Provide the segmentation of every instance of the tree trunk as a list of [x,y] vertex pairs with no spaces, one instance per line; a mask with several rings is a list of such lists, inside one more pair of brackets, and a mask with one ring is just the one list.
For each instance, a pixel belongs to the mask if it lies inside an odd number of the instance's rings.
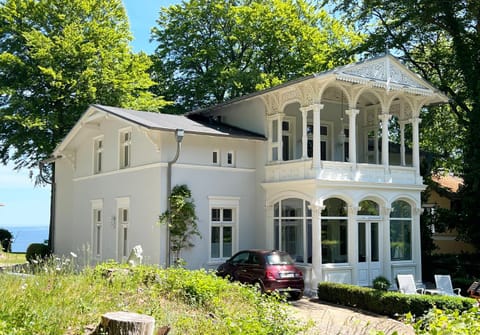
[[135,313],[125,312],[110,312],[103,315],[102,314],[100,326],[102,331],[110,335],[154,335],[155,319],[150,316]]

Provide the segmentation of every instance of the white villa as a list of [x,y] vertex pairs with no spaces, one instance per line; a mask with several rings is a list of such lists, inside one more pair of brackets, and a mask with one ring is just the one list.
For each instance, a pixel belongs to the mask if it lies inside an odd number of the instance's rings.
[[114,259],[123,262],[135,245],[142,245],[144,262],[167,265],[166,227],[157,223],[159,215],[167,209],[167,188],[182,184],[187,185],[193,194],[201,237],[194,240],[195,247],[181,252],[189,268],[214,268],[237,251],[247,248],[273,248],[288,251],[304,271],[307,290],[315,290],[317,282],[330,281],[367,286],[380,274],[393,282],[397,274],[408,273],[421,281],[420,194],[425,187],[420,172],[419,137],[420,111],[424,106],[447,102],[445,96],[390,55],[386,55],[306,77],[182,116],[153,113],[96,105],[89,108],[52,154],[55,159],[54,250],[56,254],[81,253],[82,248],[89,248],[90,257],[95,261]]

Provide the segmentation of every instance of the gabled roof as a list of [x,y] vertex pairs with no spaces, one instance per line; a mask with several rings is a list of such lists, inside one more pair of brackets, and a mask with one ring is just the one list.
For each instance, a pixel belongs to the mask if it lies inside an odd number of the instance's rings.
[[65,148],[84,125],[95,121],[108,115],[116,117],[133,124],[153,130],[160,130],[173,132],[177,129],[183,129],[185,133],[224,137],[242,138],[260,140],[265,140],[265,136],[234,127],[201,117],[189,118],[183,115],[176,115],[139,111],[95,104],[90,106],[60,144],[55,148],[55,153],[57,153]]
[[338,80],[384,88],[388,90],[402,90],[408,93],[423,95],[432,95],[437,94],[443,97],[445,101],[448,101],[447,97],[437,91],[438,90],[417,74],[410,70],[397,59],[389,54],[366,60],[362,62],[351,64],[332,70]]
[[267,89],[244,95],[216,105],[189,112],[187,115],[196,114],[200,114],[204,112],[218,109],[225,106],[241,102],[262,95],[279,90],[310,80],[328,78],[333,76],[336,80],[367,85],[373,87],[378,87],[393,91],[402,91],[416,95],[431,96],[432,98],[428,104],[448,102],[448,97],[441,92],[417,74],[410,70],[396,58],[388,54],[343,66],[327,71],[310,75],[295,79]]

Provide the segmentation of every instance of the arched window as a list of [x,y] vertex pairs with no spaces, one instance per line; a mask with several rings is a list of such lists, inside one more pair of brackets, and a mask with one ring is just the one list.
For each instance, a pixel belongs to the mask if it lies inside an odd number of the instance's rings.
[[307,263],[311,263],[312,255],[312,216],[309,202],[298,198],[288,198],[275,203],[274,208],[274,221],[275,249],[282,250],[288,252],[296,262]]
[[364,200],[359,203],[359,206],[357,214],[357,215],[374,216],[379,216],[379,206],[375,201],[369,200]]
[[406,201],[399,200],[392,203],[392,210],[390,216],[390,237],[391,259],[392,261],[407,260],[411,260],[412,254],[411,248],[412,214],[411,206]]
[[324,205],[325,207],[321,214],[322,228],[321,232],[322,244],[322,263],[343,263],[348,262],[348,236],[347,205],[343,200],[336,198],[331,198],[324,201]]

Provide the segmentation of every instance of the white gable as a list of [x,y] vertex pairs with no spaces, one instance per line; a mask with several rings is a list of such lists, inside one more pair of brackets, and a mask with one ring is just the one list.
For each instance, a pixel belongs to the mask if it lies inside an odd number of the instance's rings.
[[429,96],[439,94],[435,88],[419,76],[407,68],[395,58],[389,55],[377,58],[339,68],[334,71],[337,79],[338,80],[367,85],[374,87],[380,87],[389,90],[402,90],[409,93]]

